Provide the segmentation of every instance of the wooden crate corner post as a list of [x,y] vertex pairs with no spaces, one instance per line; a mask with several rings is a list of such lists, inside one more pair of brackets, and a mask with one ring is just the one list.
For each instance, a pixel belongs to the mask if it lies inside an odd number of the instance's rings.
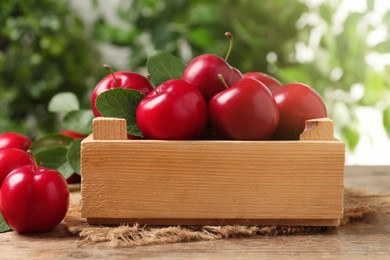
[[[340,208],[339,214],[339,218],[334,218],[334,226],[339,225],[344,211],[344,174],[345,152],[345,145],[341,142],[336,139],[334,135],[334,126],[333,121],[329,118],[318,118],[314,119],[310,119],[305,121],[305,126],[304,130],[300,135],[300,141],[334,141],[334,145],[342,146],[342,155],[338,157],[342,157],[341,163],[337,163],[343,166],[336,172],[341,178],[341,183],[340,188],[337,192],[339,198],[339,202],[334,205],[335,208]],[[330,165],[335,162],[329,161]]]
[[99,204],[98,199],[104,199],[105,194],[102,193],[101,188],[102,183],[101,179],[105,173],[99,170],[99,164],[102,163],[106,164],[115,163],[114,161],[105,155],[112,153],[102,146],[104,143],[117,142],[127,142],[127,136],[126,119],[98,117],[93,119],[92,126],[92,134],[83,140],[81,144],[81,174],[82,178],[81,185],[81,215],[89,220],[91,218],[96,215],[95,206]]
[[327,118],[320,118],[318,119],[312,119],[306,120],[305,124],[305,128],[301,135],[300,136],[300,140],[330,140],[328,141],[334,140],[334,127],[333,122],[331,119]]
[[125,119],[117,118],[112,118],[98,117],[94,119],[93,120],[92,126],[93,130],[93,140],[126,140],[127,138],[126,121]]

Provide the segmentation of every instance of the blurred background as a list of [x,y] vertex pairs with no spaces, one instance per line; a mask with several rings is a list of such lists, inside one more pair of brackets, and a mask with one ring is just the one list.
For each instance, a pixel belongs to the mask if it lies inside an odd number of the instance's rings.
[[335,123],[336,136],[347,144],[347,164],[389,164],[390,134],[390,1],[376,0],[302,0],[298,1],[280,0],[189,0],[113,0],[109,1],[97,0],[52,0],[1,0],[0,7],[0,132],[13,131],[24,133],[33,138],[42,134],[59,130],[61,116],[49,112],[47,108],[50,99],[57,93],[67,91],[75,93],[80,100],[81,108],[90,109],[89,96],[96,83],[107,73],[100,65],[107,62],[116,70],[126,70],[144,73],[148,55],[156,50],[166,50],[187,62],[201,53],[213,53],[224,57],[229,44],[224,36],[225,31],[232,31],[235,41],[229,63],[244,72],[259,71],[267,73],[279,79],[282,83],[303,82],[317,90],[326,102],[330,117]]

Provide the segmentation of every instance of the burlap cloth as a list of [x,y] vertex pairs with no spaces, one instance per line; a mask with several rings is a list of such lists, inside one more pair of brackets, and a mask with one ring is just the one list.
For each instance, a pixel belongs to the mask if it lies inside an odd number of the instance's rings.
[[[162,244],[184,242],[206,240],[212,240],[243,237],[265,236],[278,235],[286,235],[300,233],[306,233],[321,232],[328,229],[324,227],[306,227],[300,226],[296,227],[284,226],[178,226],[146,226],[136,224],[132,226],[127,225],[113,226],[106,226],[90,225],[81,217],[80,210],[80,192],[72,192],[69,210],[64,222],[69,232],[78,236],[80,245],[87,243],[99,243],[104,242],[115,247],[128,247],[152,244]],[[386,195],[374,195],[361,191],[346,189],[345,194],[344,216],[340,225],[346,225],[353,221],[364,221],[370,218],[374,218],[383,214],[390,214],[390,194]]]

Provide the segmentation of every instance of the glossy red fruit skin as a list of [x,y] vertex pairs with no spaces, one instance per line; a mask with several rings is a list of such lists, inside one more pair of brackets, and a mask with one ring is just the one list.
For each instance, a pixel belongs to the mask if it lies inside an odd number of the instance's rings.
[[243,140],[264,140],[269,139],[277,127],[279,120],[279,113],[276,103],[267,87],[259,81],[249,78],[243,78],[234,85],[217,94],[211,99],[208,107],[209,111],[209,119],[212,126],[218,136],[224,139]]
[[5,148],[17,148],[26,151],[31,147],[32,141],[26,136],[18,133],[12,132],[6,132],[1,134],[0,135],[0,149]]
[[243,76],[241,72],[236,68],[235,67],[231,67],[231,74],[229,80],[227,82],[228,85],[230,86],[237,83],[237,82],[243,78]]
[[272,93],[274,92],[282,86],[282,84],[275,78],[264,73],[258,72],[247,72],[249,73],[244,73],[243,76],[245,78],[252,78],[258,80],[268,87]]
[[232,67],[223,59],[215,55],[211,54],[203,54],[195,58],[188,64],[183,73],[181,79],[186,81],[192,84],[198,88],[204,97],[207,103],[216,93],[224,90],[225,88],[222,82],[218,79],[218,74],[222,75],[228,85],[230,86],[236,83],[242,76],[238,69]]
[[63,219],[67,212],[69,204],[69,192],[67,184],[62,175],[57,171],[50,169],[33,165],[26,165],[13,170],[4,181],[0,191],[0,207],[4,220],[11,228],[20,233],[33,232],[43,232],[51,230],[57,226]]
[[4,149],[0,149],[0,188],[2,184],[7,175],[13,170],[19,167],[26,165],[32,165],[35,163],[34,162],[30,155],[26,152],[17,148],[8,148]]
[[207,123],[207,105],[203,97],[196,87],[185,81],[178,79],[164,82],[156,88],[157,94],[155,91],[151,92],[143,98],[139,104],[136,111],[136,118],[138,126],[145,139],[178,140],[188,140],[198,138],[205,130]]
[[[147,94],[154,89],[153,88],[147,78],[139,74],[130,72],[125,72],[122,71],[118,72],[113,73],[119,84],[120,88],[129,89],[134,89],[139,91],[143,94]],[[103,92],[111,89],[118,88],[118,86],[111,74],[103,78],[95,87],[92,93],[91,98],[91,105],[93,113],[97,117],[102,115],[99,112],[96,108],[96,100],[99,95]]]
[[277,103],[280,115],[280,120],[279,125],[272,138],[276,140],[298,140],[305,127],[305,121],[309,119],[320,118],[327,117],[327,110],[324,102],[319,94],[313,88],[301,83],[291,83],[283,86],[273,93],[276,103]]

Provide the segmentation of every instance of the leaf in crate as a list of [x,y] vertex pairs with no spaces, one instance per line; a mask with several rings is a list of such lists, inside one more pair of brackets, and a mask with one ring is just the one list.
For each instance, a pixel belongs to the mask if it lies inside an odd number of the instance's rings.
[[136,110],[139,103],[145,95],[136,90],[130,89],[116,88],[104,92],[99,95],[96,101],[96,106],[98,111],[105,117],[109,117],[122,118],[126,119],[128,133],[134,136],[142,137],[142,135],[138,128],[136,120]]
[[78,110],[80,107],[80,105],[77,97],[74,93],[70,92],[63,92],[57,94],[53,96],[49,103],[48,108],[49,112],[59,112],[66,113],[72,111]]
[[0,212],[0,233],[2,233],[7,232],[12,230],[7,224],[4,220],[2,215]]
[[172,79],[176,79],[180,78],[184,70],[186,65],[182,60],[167,52],[163,51],[156,51],[148,57],[147,64],[147,71],[151,76],[151,80],[154,85],[158,86],[163,82]]
[[77,132],[82,133],[88,134],[92,132],[92,121],[94,117],[92,110],[80,109],[82,110],[72,111],[66,114],[63,121],[63,128],[69,130]]
[[82,139],[76,139],[71,143],[66,155],[67,159],[68,162],[71,167],[72,171],[78,174],[80,174],[80,163],[81,143]]

